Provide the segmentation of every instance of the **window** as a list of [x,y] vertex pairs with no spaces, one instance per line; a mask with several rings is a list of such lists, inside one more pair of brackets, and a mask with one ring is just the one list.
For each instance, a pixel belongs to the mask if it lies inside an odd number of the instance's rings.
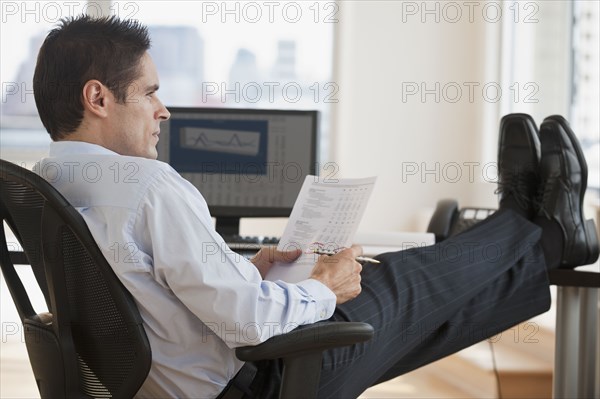
[[600,32],[600,3],[593,1],[581,1],[573,3],[573,17],[572,34],[573,42],[571,116],[571,123],[581,142],[588,165],[588,186],[596,191],[596,195],[600,196],[600,118],[598,110],[600,109],[600,59],[599,54]]
[[2,99],[0,105],[0,157],[28,168],[32,167],[34,162],[47,154],[50,139],[39,119],[34,99],[32,81],[35,64],[35,58],[46,34],[60,18],[60,11],[56,8],[43,7],[44,3],[40,2],[1,2],[2,9],[0,35],[0,65],[2,88]]
[[27,166],[44,155],[50,140],[39,121],[32,92],[32,77],[39,45],[49,30],[61,17],[86,12],[92,15],[116,14],[123,18],[136,19],[148,26],[152,40],[151,54],[157,67],[161,82],[160,97],[167,106],[229,107],[321,110],[321,158],[327,158],[328,146],[329,104],[337,101],[337,85],[331,81],[333,45],[333,24],[336,20],[338,5],[334,2],[299,2],[287,1],[265,2],[241,1],[230,2],[150,1],[115,1],[106,3],[90,2],[34,2],[7,2],[2,4],[2,121],[1,130],[2,158]]
[[512,87],[521,88],[520,99],[511,98],[500,106],[501,115],[512,112],[529,112],[539,124],[545,117],[554,114],[561,114],[568,120],[581,143],[588,165],[588,192],[597,198],[600,193],[600,125],[598,111],[600,107],[599,50],[599,3],[594,1],[563,1],[541,2],[505,2],[504,13],[515,18],[507,18],[502,29],[502,78]]
[[333,25],[337,12],[336,2],[296,2],[292,1],[272,2],[199,2],[174,1],[170,2],[138,2],[134,17],[149,26],[153,42],[151,54],[157,66],[161,82],[160,97],[166,105],[181,106],[263,108],[321,110],[321,158],[327,157],[328,147],[329,104],[337,100],[337,85],[331,81],[333,45]]

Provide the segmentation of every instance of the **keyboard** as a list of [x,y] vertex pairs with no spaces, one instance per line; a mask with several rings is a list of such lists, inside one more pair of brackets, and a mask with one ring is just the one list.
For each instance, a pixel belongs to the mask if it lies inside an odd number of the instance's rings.
[[223,235],[223,238],[227,244],[232,250],[246,251],[255,251],[259,250],[262,246],[277,245],[279,241],[279,237],[248,236],[234,235]]
[[466,230],[490,216],[496,211],[495,209],[473,208],[462,208],[459,212],[459,214],[450,230],[449,236],[453,236],[461,232]]

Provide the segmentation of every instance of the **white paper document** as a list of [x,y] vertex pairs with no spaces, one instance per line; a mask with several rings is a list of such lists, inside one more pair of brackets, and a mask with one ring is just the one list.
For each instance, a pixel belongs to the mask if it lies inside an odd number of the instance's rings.
[[329,179],[312,176],[307,176],[297,198],[288,222],[278,245],[278,250],[290,250],[299,248],[303,251],[299,259],[290,264],[276,263],[266,276],[266,280],[282,280],[294,283],[308,278],[319,256],[313,253],[314,249],[335,250],[349,247],[352,243],[375,183],[376,177],[357,179]]

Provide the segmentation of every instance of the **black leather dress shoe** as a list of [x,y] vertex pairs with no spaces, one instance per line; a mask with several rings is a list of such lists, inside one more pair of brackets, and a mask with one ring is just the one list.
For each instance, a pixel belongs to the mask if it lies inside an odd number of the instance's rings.
[[541,182],[539,216],[545,217],[558,223],[562,231],[563,241],[563,248],[560,268],[570,268],[595,262],[599,254],[598,238],[593,220],[585,221],[583,214],[583,200],[587,185],[587,165],[579,143],[567,121],[561,115],[554,115],[545,119],[540,128],[541,150],[542,148],[540,171]]
[[540,153],[541,153],[537,127],[532,117],[526,114],[508,114],[502,118],[500,124],[498,155],[498,188],[496,192],[500,194],[499,209],[510,208],[530,219],[536,214],[535,200],[538,190]]

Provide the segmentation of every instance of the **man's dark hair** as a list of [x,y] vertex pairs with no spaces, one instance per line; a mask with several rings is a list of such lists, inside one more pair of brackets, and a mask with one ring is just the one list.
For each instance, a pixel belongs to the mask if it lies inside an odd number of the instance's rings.
[[84,15],[79,17],[61,19],[60,25],[49,33],[39,51],[33,81],[34,96],[41,121],[54,141],[64,138],[78,128],[83,118],[82,90],[86,82],[95,79],[107,86],[120,104],[125,102],[129,85],[139,76],[139,66],[141,58],[150,45],[147,28],[134,20],[121,20],[115,16],[99,18]]

